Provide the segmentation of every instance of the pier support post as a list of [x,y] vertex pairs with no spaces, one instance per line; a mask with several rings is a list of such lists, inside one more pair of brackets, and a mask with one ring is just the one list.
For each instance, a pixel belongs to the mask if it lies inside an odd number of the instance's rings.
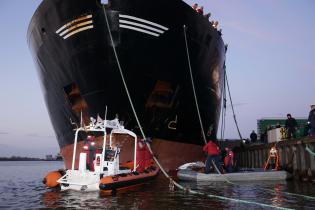
[[293,160],[292,165],[293,163],[293,175],[296,177],[298,177],[298,150],[296,146],[292,146],[292,150]]
[[305,150],[305,146],[301,144],[298,145],[299,153],[299,164],[300,162],[299,171],[300,177],[303,181],[307,181],[307,167]]
[[[313,182],[315,182],[315,157],[307,152],[307,155],[311,156],[310,157],[310,167],[311,175],[310,180]],[[313,142],[312,144],[310,144],[308,145],[311,151],[314,151],[315,147]]]
[[280,165],[281,167],[284,166],[284,152],[282,147],[279,147],[278,149],[280,161]]
[[[302,137],[304,138],[286,140],[279,142],[277,147],[279,155],[281,167],[291,173],[296,177],[294,178],[299,178],[305,181],[313,181],[315,184],[315,159],[314,155],[315,149],[315,137]],[[270,148],[274,143],[269,144],[253,145],[247,145],[240,150],[239,149],[239,153],[235,156],[239,158],[238,163],[239,167],[254,168],[260,168],[264,167],[266,161],[269,155]],[[309,147],[310,151],[309,153],[306,149],[306,144]]]

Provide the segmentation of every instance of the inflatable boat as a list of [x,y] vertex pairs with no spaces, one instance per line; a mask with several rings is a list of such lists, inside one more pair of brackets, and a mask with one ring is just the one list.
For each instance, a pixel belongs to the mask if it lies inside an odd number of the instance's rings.
[[187,163],[183,165],[178,168],[177,175],[178,179],[184,181],[207,182],[219,182],[228,181],[232,182],[237,181],[281,181],[286,180],[292,178],[292,174],[288,173],[287,171],[281,170],[265,170],[261,168],[241,169],[238,172],[220,174],[216,173],[205,174],[203,171],[205,165],[201,162],[196,162],[194,163]]

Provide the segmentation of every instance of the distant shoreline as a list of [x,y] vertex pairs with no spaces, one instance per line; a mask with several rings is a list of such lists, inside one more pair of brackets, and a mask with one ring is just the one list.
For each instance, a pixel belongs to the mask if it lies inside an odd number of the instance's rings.
[[0,157],[0,161],[63,161],[63,159],[44,159],[38,158],[22,157]]

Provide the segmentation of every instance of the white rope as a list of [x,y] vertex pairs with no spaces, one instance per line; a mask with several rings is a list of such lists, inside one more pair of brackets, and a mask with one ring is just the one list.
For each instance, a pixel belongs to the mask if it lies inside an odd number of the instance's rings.
[[315,152],[314,152],[310,149],[308,145],[307,144],[305,148],[307,152],[309,152],[310,155],[315,156]]
[[[192,190],[184,187],[173,180],[172,179],[166,172],[154,155],[152,150],[148,142],[146,140],[145,142],[154,160],[159,167],[160,169],[167,178],[174,183],[174,185],[178,188],[191,193],[192,194],[196,194],[206,196],[212,198],[216,198],[222,200],[227,200],[236,202],[241,203],[259,205],[259,206],[268,207],[279,209],[289,209],[260,203],[248,201],[237,199],[230,198],[222,196],[213,195],[195,191]],[[138,119],[137,114],[134,108],[133,103],[130,96],[127,85],[125,81],[124,77],[119,60],[117,54],[114,43],[111,33],[107,16],[104,5],[102,6],[107,26],[114,53],[117,63],[123,82],[129,101],[132,108],[133,113],[136,119],[138,125],[144,140],[146,138],[139,120]]]
[[[207,144],[206,138],[205,135],[201,118],[199,110],[199,107],[195,90],[195,87],[192,72],[190,59],[188,46],[186,32],[186,27],[184,24],[183,29],[184,27],[184,33],[185,43],[187,55],[188,63],[190,72],[190,76],[193,90],[195,102],[197,111],[200,124],[202,133],[203,135],[204,143]],[[212,160],[212,163],[218,174],[222,175],[222,174],[216,166]],[[221,176],[229,183],[231,183],[225,176]]]
[[[146,136],[145,135],[139,120],[136,112],[134,108],[132,100],[129,93],[127,85],[125,81],[121,66],[119,60],[114,43],[111,33],[108,20],[105,9],[104,5],[102,6],[109,34],[113,49],[114,53],[117,63],[122,80],[128,97],[130,104],[132,108],[133,113],[135,117],[139,128],[141,133],[144,140],[146,140]],[[159,162],[154,155],[152,150],[148,142],[146,141],[145,142],[154,160],[161,170],[165,176],[169,179],[170,179],[170,177],[166,172],[162,166]]]
[[[199,107],[196,95],[194,82],[192,72],[190,59],[188,46],[187,39],[186,31],[186,27],[184,24],[184,33],[186,49],[188,62],[190,72],[190,76],[193,90],[196,107],[200,124],[205,144],[207,143],[205,135],[201,118],[199,110]],[[228,82],[227,78],[226,69],[224,65],[224,79],[227,85],[227,87],[230,99],[231,105],[233,111],[233,115],[238,132],[239,135],[242,140],[242,137],[239,129],[238,124],[236,120],[236,114],[235,116],[233,105]],[[239,186],[241,185],[232,182],[227,179],[220,171],[217,167],[213,160],[212,159],[212,163],[217,173],[221,175],[226,182],[233,185],[237,185]],[[286,192],[281,192],[284,194],[293,195],[310,199],[315,199],[315,197],[298,194]],[[308,147],[306,148],[309,153],[315,156],[314,153]],[[265,188],[261,188],[263,189],[272,192],[274,192],[274,190],[269,189]],[[224,86],[224,88],[226,92],[226,88]],[[220,135],[224,136],[224,131],[223,134]],[[278,143],[277,141],[276,145]]]
[[193,78],[191,65],[190,60],[188,45],[187,41],[186,32],[186,27],[185,25],[183,26],[184,30],[184,34],[185,42],[187,57],[189,68],[190,76],[193,90],[194,96],[194,98],[198,115],[200,125],[203,137],[204,143],[207,144],[206,138],[204,130],[203,125],[200,114],[199,107],[195,90],[195,87]]
[[224,180],[230,184],[235,184],[233,183],[226,178],[219,170],[216,165],[214,161],[212,159],[212,163],[218,174],[222,175],[220,176],[224,178]]

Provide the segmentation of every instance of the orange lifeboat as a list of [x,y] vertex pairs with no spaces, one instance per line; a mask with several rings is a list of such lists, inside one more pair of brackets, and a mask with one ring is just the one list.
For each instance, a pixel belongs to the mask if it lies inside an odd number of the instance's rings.
[[128,190],[137,186],[142,185],[153,179],[158,175],[159,169],[153,163],[152,165],[148,167],[144,170],[140,172],[133,172],[124,174],[120,174],[112,176],[107,176],[103,177],[100,181],[99,188],[103,193],[109,194],[113,194],[119,191]]

